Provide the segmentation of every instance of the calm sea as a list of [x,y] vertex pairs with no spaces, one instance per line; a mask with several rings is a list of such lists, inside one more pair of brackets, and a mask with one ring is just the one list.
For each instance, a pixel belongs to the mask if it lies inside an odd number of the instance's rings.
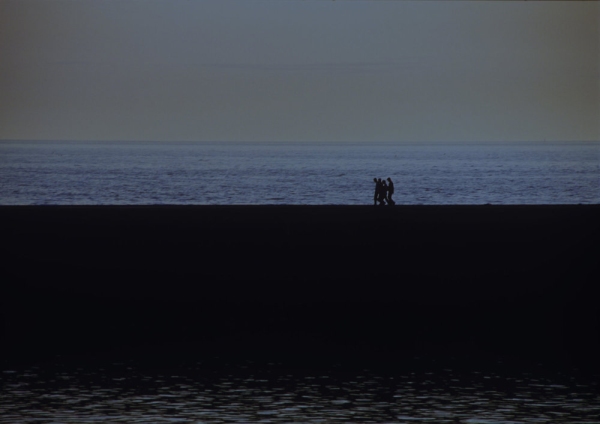
[[119,142],[56,142],[4,141],[0,144],[0,205],[171,204],[371,204],[373,196],[373,177],[391,178],[396,185],[395,201],[401,204],[600,204],[600,142],[578,142],[413,144],[407,143],[231,143]]
[[[146,368],[133,362],[107,362],[97,366],[56,363],[52,366],[4,369],[0,377],[0,423],[144,423],[290,423],[294,422],[397,423],[506,424],[547,423],[591,424],[600,422],[600,401],[598,381],[586,376],[534,367],[528,371],[513,370],[500,363],[493,368],[466,370],[455,369],[451,361],[443,368],[427,365],[408,371],[386,372],[368,369],[345,369],[335,366],[307,371],[288,367],[280,363],[258,365],[248,362],[210,364],[201,362],[184,362],[169,368]],[[416,363],[423,361],[414,357]]]

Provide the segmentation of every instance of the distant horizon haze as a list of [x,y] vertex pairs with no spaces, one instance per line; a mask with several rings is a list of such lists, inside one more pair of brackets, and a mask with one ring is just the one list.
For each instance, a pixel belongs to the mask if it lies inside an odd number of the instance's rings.
[[293,140],[289,139],[283,140],[263,140],[259,141],[241,140],[172,140],[114,139],[105,139],[101,140],[87,139],[0,139],[0,143],[12,143],[16,142],[33,143],[88,143],[92,144],[99,143],[137,143],[141,144],[148,143],[156,143],[191,144],[195,143],[208,144],[214,143],[233,144],[239,144],[243,143],[252,144],[275,144],[279,143],[286,144],[341,144],[362,144],[367,143],[375,145],[379,144],[392,145],[475,145],[482,144],[489,145],[536,144],[563,144],[567,143],[580,144],[589,144],[596,145],[600,140],[511,140],[507,141],[499,140],[486,141],[480,140],[429,140],[425,141],[405,140],[333,140]]
[[46,1],[42,0],[0,0],[0,140],[187,141],[435,142],[600,141],[600,3],[590,1],[388,1],[168,0],[123,1],[109,0]]

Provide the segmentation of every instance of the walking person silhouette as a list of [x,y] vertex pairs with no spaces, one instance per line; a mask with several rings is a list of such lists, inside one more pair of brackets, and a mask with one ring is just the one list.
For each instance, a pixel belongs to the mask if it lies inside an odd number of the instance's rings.
[[388,187],[385,180],[382,180],[381,183],[381,192],[382,204],[388,204],[389,206],[388,191]]
[[374,199],[374,205],[377,205],[378,199],[379,201],[380,188],[380,184],[377,178],[374,178],[373,180],[375,184]]
[[392,198],[392,196],[394,192],[394,184],[392,180],[388,176],[387,180],[389,184],[388,183],[387,194],[388,204],[391,205],[395,205],[395,202]]
[[374,205],[378,205],[378,201],[380,206],[381,205],[386,205],[385,201],[386,197],[387,187],[385,187],[385,182],[382,181],[381,178],[374,178],[373,181],[375,182]]

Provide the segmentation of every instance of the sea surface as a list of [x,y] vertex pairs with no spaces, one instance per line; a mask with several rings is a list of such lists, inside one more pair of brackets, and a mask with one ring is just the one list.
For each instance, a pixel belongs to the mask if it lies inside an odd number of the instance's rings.
[[373,177],[390,178],[395,182],[395,201],[402,204],[600,204],[600,142],[456,143],[350,143],[156,142],[1,141],[0,146],[0,205],[108,205],[216,204],[225,205],[262,204],[318,205],[335,204],[356,205],[372,203],[374,188]]
[[[443,367],[426,364],[392,372],[379,369],[345,369],[334,364],[330,367],[308,370],[287,367],[280,363],[255,364],[251,362],[221,363],[185,362],[169,368],[148,368],[133,362],[105,362],[99,365],[79,365],[74,362],[22,368],[5,368],[0,375],[0,424],[29,423],[195,423],[303,423],[312,422],[379,423],[462,423],[466,424],[519,423],[555,423],[588,424],[600,422],[600,397],[598,381],[581,373],[554,371],[536,365],[525,371],[511,368],[501,362],[481,370],[457,368],[448,360]],[[419,358],[412,358],[415,363],[424,362]]]

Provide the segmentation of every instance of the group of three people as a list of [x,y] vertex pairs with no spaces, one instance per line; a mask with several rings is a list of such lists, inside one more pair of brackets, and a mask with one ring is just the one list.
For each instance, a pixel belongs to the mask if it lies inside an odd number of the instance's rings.
[[374,178],[375,186],[374,205],[394,205],[395,203],[392,197],[394,190],[394,185],[392,180],[388,177],[387,179],[388,183],[380,178]]

